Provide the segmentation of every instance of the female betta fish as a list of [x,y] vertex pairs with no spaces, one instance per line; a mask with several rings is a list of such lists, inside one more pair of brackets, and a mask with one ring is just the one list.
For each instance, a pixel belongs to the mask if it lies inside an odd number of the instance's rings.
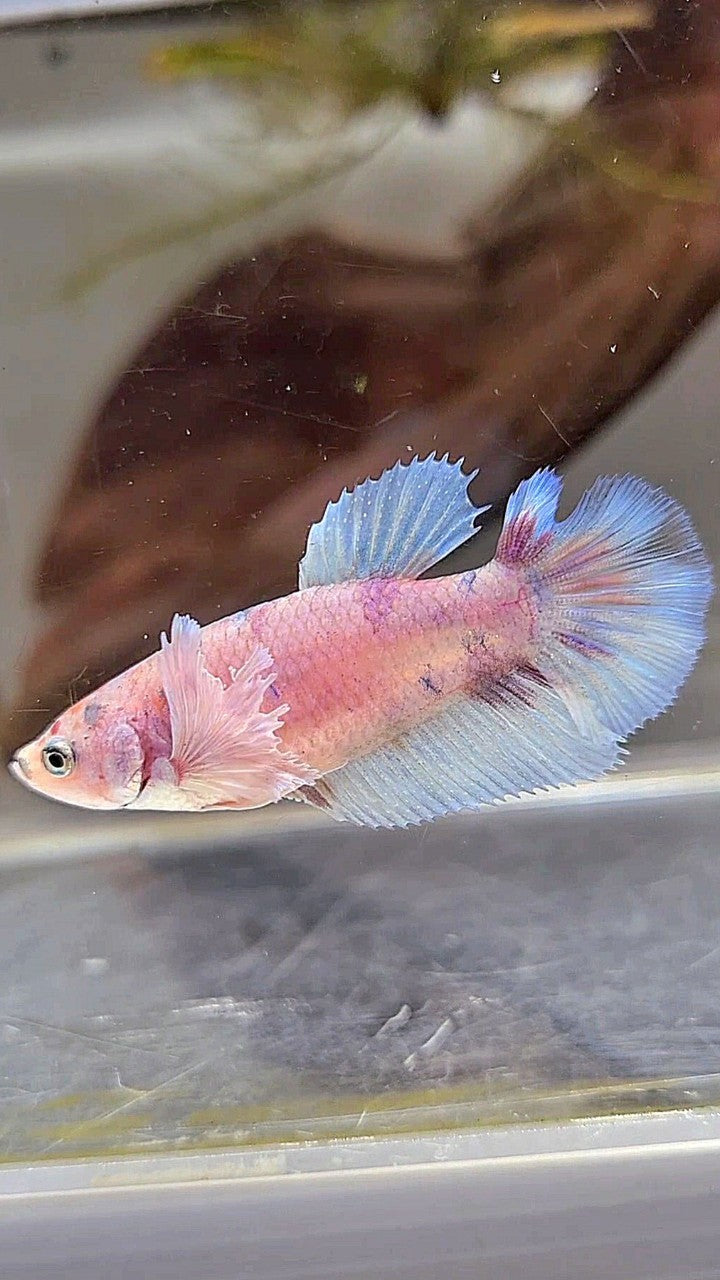
[[49,796],[84,807],[179,810],[249,809],[290,797],[319,807],[335,818],[378,827],[405,826],[516,795],[598,777],[619,762],[627,736],[670,704],[692,668],[704,637],[704,618],[712,589],[710,568],[686,513],[664,493],[633,477],[598,479],[566,521],[555,521],[562,480],[551,470],[540,470],[511,495],[494,559],[481,569],[428,579],[420,576],[475,534],[479,510],[471,503],[462,463],[432,456],[395,467],[343,494],[310,531],[295,593],[201,627],[189,617],[175,616],[159,650],[66,711],[41,736],[16,753],[11,768],[20,781]]

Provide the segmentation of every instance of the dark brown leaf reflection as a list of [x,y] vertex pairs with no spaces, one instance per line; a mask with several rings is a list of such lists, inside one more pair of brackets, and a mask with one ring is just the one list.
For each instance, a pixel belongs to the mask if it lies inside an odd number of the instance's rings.
[[[676,351],[720,295],[720,75],[718,4],[662,8],[654,30],[618,38],[594,104],[571,123],[564,123],[543,157],[503,201],[468,227],[465,256],[445,263],[367,255],[358,248],[315,236],[274,245],[252,259],[231,264],[168,317],[116,385],[86,439],[51,526],[32,591],[49,610],[49,620],[27,646],[21,705],[66,703],[69,682],[84,669],[77,693],[149,652],[175,609],[191,611],[203,621],[293,588],[308,525],[340,489],[414,452],[448,451],[483,469],[477,500],[500,502],[520,477],[578,447]],[[39,726],[14,722],[15,740]]]

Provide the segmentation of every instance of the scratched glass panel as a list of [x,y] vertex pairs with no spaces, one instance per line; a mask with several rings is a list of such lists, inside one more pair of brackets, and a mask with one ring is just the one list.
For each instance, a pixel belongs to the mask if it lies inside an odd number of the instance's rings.
[[[293,590],[308,528],[341,489],[416,453],[449,452],[481,470],[472,497],[494,508],[452,567],[473,568],[492,556],[504,503],[517,482],[545,463],[561,466],[570,507],[598,474],[631,471],[665,487],[687,507],[715,566],[720,556],[718,375],[720,30],[714,5],[476,6],[409,3],[276,7],[21,25],[16,5],[0,38],[0,314],[3,751],[6,758],[68,704],[154,650],[175,609],[207,621]],[[354,829],[289,803],[243,814],[92,813],[51,804],[4,774],[0,783],[0,1158],[11,1161],[278,1145],[317,1138],[441,1130],[717,1102],[720,1017],[717,938],[720,708],[717,602],[704,654],[673,710],[634,738],[627,766],[605,781],[401,833]]]

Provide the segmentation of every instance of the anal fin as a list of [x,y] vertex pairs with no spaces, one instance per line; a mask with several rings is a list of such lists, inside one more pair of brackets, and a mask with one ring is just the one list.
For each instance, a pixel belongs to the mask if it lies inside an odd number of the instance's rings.
[[621,754],[616,737],[595,721],[585,734],[561,694],[525,675],[516,675],[494,689],[489,699],[457,697],[431,720],[370,755],[356,759],[296,794],[338,820],[376,827],[404,827],[463,810],[472,810],[507,798],[598,777],[616,764]]

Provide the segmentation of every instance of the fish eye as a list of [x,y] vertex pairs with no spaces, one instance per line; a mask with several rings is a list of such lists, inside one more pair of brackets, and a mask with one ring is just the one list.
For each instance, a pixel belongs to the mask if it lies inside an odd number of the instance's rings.
[[43,764],[47,771],[55,776],[62,777],[68,776],[72,771],[76,762],[75,753],[71,744],[63,739],[51,739],[42,750],[42,758]]

